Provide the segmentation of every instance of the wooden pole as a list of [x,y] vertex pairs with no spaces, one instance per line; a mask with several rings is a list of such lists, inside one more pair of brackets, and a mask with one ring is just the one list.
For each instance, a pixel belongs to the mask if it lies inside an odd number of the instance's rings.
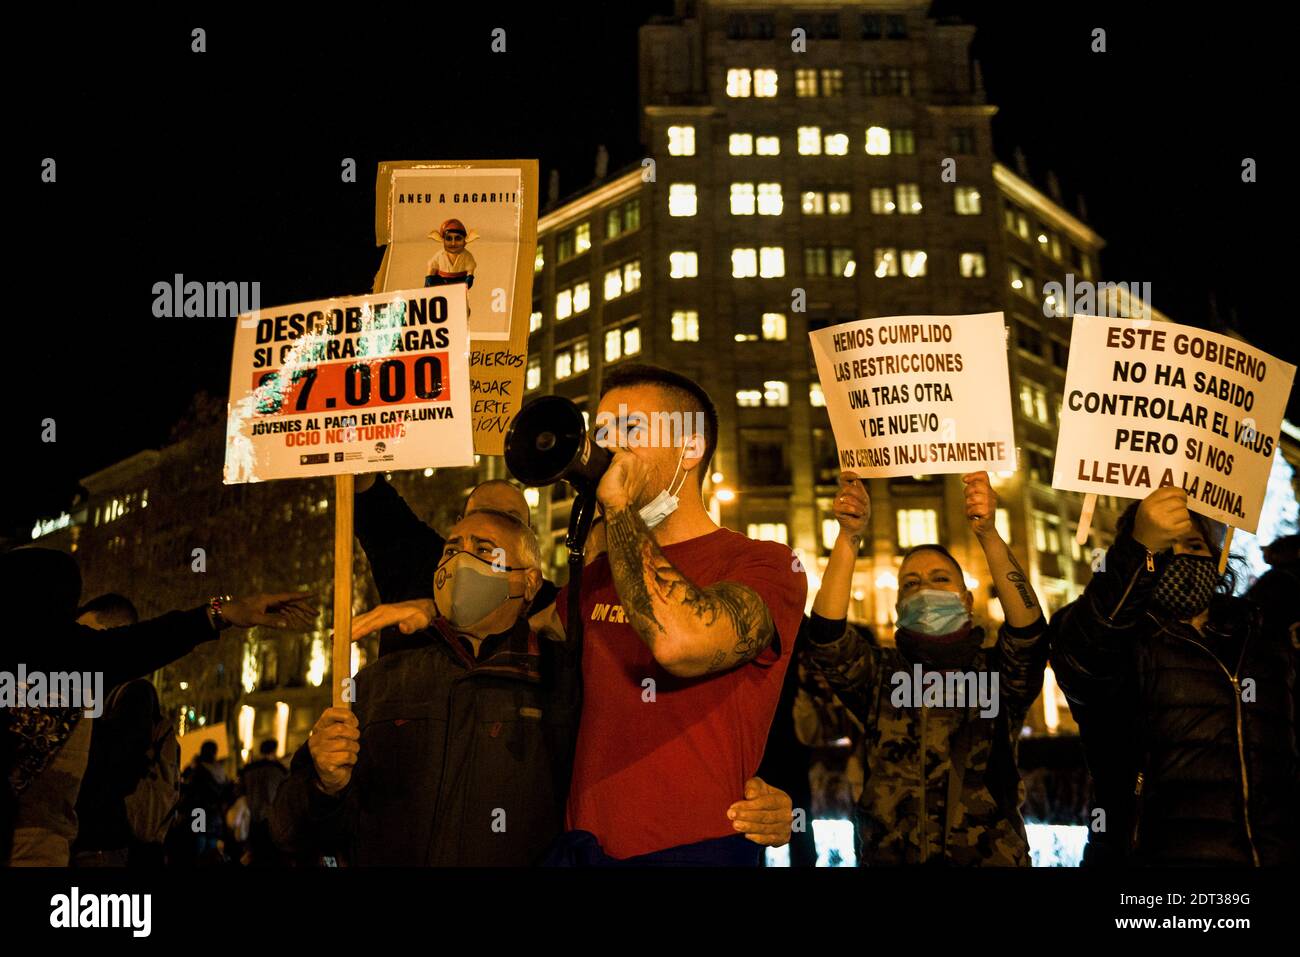
[[[333,705],[350,709],[354,695],[351,690],[351,658],[354,478],[352,474],[335,475],[334,605],[333,615],[332,671]],[[345,680],[348,684],[345,694]]]
[[1085,493],[1076,536],[1076,542],[1080,545],[1086,544],[1097,500],[1097,493]]
[[1219,575],[1223,575],[1225,571],[1234,531],[1234,526],[1228,526],[1224,540],[1218,564],[1218,571]]

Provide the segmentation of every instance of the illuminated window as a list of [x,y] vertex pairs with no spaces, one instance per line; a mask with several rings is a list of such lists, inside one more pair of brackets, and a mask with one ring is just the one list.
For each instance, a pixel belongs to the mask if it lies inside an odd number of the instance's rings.
[[763,340],[778,341],[787,339],[787,322],[785,314],[775,313],[764,313],[762,317],[762,336]]
[[555,316],[557,321],[561,321],[570,317],[573,313],[573,294],[572,289],[565,289],[559,291],[556,296]]
[[747,69],[728,69],[726,91],[728,97],[738,98],[751,96],[752,84],[752,78],[751,71]]
[[758,136],[756,139],[756,149],[757,155],[779,155],[780,147],[779,137],[775,136]]
[[986,262],[984,252],[961,252],[960,257],[960,273],[963,278],[983,278],[986,274]]
[[1004,508],[997,508],[995,512],[995,526],[1000,536],[1008,545],[1012,544],[1012,536],[1009,510]]
[[579,314],[586,311],[590,306],[590,286],[589,282],[577,283],[573,289],[573,310],[574,314]]
[[954,187],[954,205],[956,213],[962,215],[979,215],[981,211],[981,199],[979,189],[972,187]]
[[604,279],[604,297],[606,301],[617,298],[623,294],[622,275],[620,268],[615,268],[606,272]]
[[778,380],[769,380],[764,383],[763,404],[769,407],[787,407],[789,403],[789,391],[787,382]]
[[679,184],[670,184],[669,199],[669,211],[671,216],[678,217],[684,217],[695,216],[697,212],[697,204],[696,189],[694,184]]
[[573,371],[574,375],[587,371],[589,367],[589,350],[587,342],[583,339],[573,344]]
[[822,215],[825,210],[825,197],[823,193],[816,191],[805,191],[801,193],[801,206],[802,212],[806,215]]
[[751,278],[758,275],[758,262],[757,251],[753,248],[734,248],[731,255],[732,263],[732,277],[737,278]]
[[855,274],[856,269],[855,258],[852,249],[847,247],[831,247],[830,267],[832,276],[849,278]]
[[866,132],[866,152],[870,155],[889,155],[891,151],[891,137],[890,130],[886,128],[873,126],[868,128]]
[[749,538],[764,541],[773,541],[788,545],[788,531],[786,523],[749,523],[747,527],[747,534]]
[[755,211],[754,183],[732,183],[730,187],[730,210],[732,215],[753,215]]
[[1033,516],[1035,539],[1035,546],[1040,553],[1059,554],[1061,549],[1060,527],[1060,521],[1059,517],[1035,511]]
[[668,146],[670,155],[681,156],[691,156],[695,154],[695,126],[669,126],[668,131]]
[[921,250],[903,250],[902,257],[903,274],[908,277],[913,278],[921,277],[926,275],[927,253]]
[[836,97],[842,95],[844,87],[843,70],[838,68],[829,68],[821,70],[821,94],[825,97]]
[[907,128],[892,130],[892,142],[893,152],[897,155],[915,155],[915,141],[914,130]]
[[896,205],[894,201],[893,191],[892,187],[873,187],[870,191],[871,212],[876,215],[892,215],[896,210]]
[[919,194],[919,185],[912,183],[900,183],[897,188],[898,213],[903,214],[919,214],[922,210],[922,205]]
[[879,248],[874,249],[874,274],[880,278],[895,276],[899,274],[897,250],[890,248]]
[[1021,409],[1024,415],[1042,424],[1050,424],[1049,412],[1047,402],[1046,390],[1040,385],[1027,381],[1021,381],[1020,386],[1020,393]]
[[759,275],[764,278],[778,278],[785,276],[784,252],[782,247],[762,247],[759,252]]
[[591,248],[591,234],[590,223],[583,223],[576,227],[574,231],[574,239],[575,255],[581,254],[587,251]]
[[624,293],[630,293],[640,289],[641,283],[641,270],[639,258],[623,265],[623,285]]
[[796,69],[795,74],[795,85],[796,97],[806,98],[818,96],[817,77],[817,71],[813,69]]
[[778,75],[776,69],[755,69],[753,73],[753,88],[755,97],[776,97],[778,89]]
[[698,276],[698,254],[693,251],[676,251],[670,253],[670,278],[692,278]]
[[610,240],[640,227],[640,202],[639,198],[634,198],[610,209],[607,214],[606,225],[606,238]]
[[899,509],[897,513],[898,543],[899,547],[904,550],[920,544],[932,544],[938,542],[937,511],[933,509]]
[[544,267],[544,252],[543,247],[539,244],[536,249],[534,266],[535,268],[535,272],[540,272]]
[[622,355],[622,334],[620,329],[612,329],[605,332],[604,355],[605,362],[612,362],[618,360]]
[[1023,266],[1011,260],[1008,264],[1008,277],[1011,288],[1027,298],[1034,299],[1034,279]]
[[638,354],[641,348],[641,342],[639,325],[624,326],[622,330],[623,336],[623,355],[628,356]]
[[555,371],[556,379],[560,380],[568,378],[573,374],[572,359],[572,352],[569,348],[556,352],[555,363]]
[[820,155],[822,142],[820,127],[810,126],[812,127],[798,127],[797,134],[798,152],[802,155]]
[[541,360],[539,356],[534,356],[529,359],[526,372],[526,390],[533,390],[540,386],[542,377]]
[[825,138],[824,147],[826,155],[847,155],[848,151],[848,138],[847,134],[839,133],[834,134],[828,134]]
[[530,313],[529,328],[530,333],[538,331],[542,328],[543,320],[543,315],[541,311],[537,310]]
[[736,156],[745,156],[752,155],[754,147],[753,138],[752,134],[744,133],[745,134],[732,133],[729,137],[729,154]]
[[695,342],[699,340],[698,310],[674,310],[671,316],[671,337],[673,341],[686,341]]
[[736,395],[737,405],[743,407],[760,407],[762,404],[762,393],[758,390],[737,390]]
[[758,183],[757,210],[760,215],[781,215],[783,208],[783,203],[781,187],[780,183]]
[[970,127],[956,127],[949,130],[949,149],[955,155],[969,155],[975,153],[975,130]]
[[851,211],[851,194],[848,192],[829,192],[827,195],[827,210],[831,216],[848,215]]
[[814,382],[810,384],[809,395],[809,399],[811,406],[819,408],[824,408],[826,404],[823,390],[820,382]]

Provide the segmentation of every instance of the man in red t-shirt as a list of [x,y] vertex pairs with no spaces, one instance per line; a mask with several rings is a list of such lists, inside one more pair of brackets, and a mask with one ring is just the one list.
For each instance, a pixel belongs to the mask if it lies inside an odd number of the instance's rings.
[[[587,549],[607,543],[607,552],[587,565],[582,580],[584,702],[567,813],[569,833],[557,849],[556,862],[596,862],[654,855],[643,862],[757,864],[762,851],[739,835],[723,811],[759,765],[804,609],[808,580],[792,551],[779,543],[754,541],[712,522],[700,492],[718,438],[717,412],[704,389],[684,376],[651,366],[630,366],[607,374],[596,418],[598,443],[618,449],[596,492],[605,518]],[[567,612],[567,588],[553,606],[561,628]]]

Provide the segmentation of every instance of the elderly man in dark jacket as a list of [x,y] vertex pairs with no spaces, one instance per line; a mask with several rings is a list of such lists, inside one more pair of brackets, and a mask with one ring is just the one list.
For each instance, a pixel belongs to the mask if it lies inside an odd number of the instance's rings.
[[1082,597],[1056,614],[1051,625],[1054,670],[1081,730],[1104,828],[1092,829],[1085,864],[1117,863],[1190,866],[1257,866],[1297,862],[1296,810],[1300,802],[1293,690],[1296,669],[1286,636],[1263,628],[1257,607],[1232,595],[1217,567],[1223,528],[1188,510],[1185,491],[1162,487],[1128,509],[1117,523],[1116,538]]

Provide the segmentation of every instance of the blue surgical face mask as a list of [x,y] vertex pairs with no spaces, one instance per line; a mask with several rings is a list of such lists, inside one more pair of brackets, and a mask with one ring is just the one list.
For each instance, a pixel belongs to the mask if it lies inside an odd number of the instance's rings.
[[897,627],[917,635],[930,636],[944,636],[958,632],[970,624],[971,617],[960,594],[951,591],[936,589],[922,589],[915,592],[899,603]]
[[[672,478],[667,489],[663,490],[653,499],[639,510],[639,514],[648,528],[653,529],[659,525],[678,508],[679,500],[677,494],[684,485],[689,473],[683,472],[681,482],[677,484],[677,473],[681,468],[686,448],[685,440]],[[677,488],[673,490],[675,483]]]

